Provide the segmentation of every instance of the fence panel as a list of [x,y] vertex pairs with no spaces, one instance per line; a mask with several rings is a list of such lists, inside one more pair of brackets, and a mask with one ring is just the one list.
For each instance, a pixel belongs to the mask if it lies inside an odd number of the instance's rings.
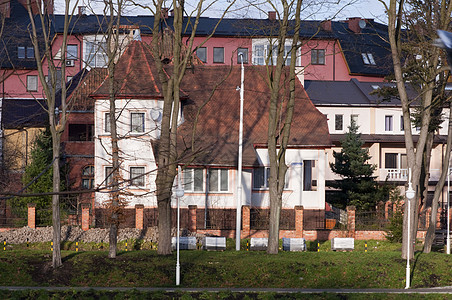
[[197,209],[197,229],[207,229],[226,230],[230,230],[235,229],[236,225],[236,209],[208,209],[207,211],[204,209]]
[[[269,230],[270,210],[271,209],[252,208],[250,210],[250,229],[257,230]],[[280,217],[280,230],[295,230],[295,209],[282,209]]]
[[369,211],[365,212],[356,212],[355,219],[356,224],[355,225],[356,230],[366,230],[375,231],[384,230],[387,226],[390,220],[385,218],[385,214],[384,211]]
[[304,210],[303,217],[303,229],[306,230],[310,230],[325,229],[325,211],[323,210]]

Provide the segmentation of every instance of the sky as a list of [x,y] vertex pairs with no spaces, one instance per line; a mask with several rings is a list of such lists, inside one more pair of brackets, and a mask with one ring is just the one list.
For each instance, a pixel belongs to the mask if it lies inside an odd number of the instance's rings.
[[[386,23],[386,16],[384,6],[379,0],[303,0],[305,7],[302,14],[302,19],[318,20],[331,19],[340,20],[344,20],[350,17],[357,17],[370,18],[380,22]],[[245,17],[256,18],[266,18],[267,11],[275,10],[267,5],[260,10],[254,7],[249,5],[249,1],[257,2],[255,1],[266,2],[265,0],[237,0],[226,17],[235,18],[241,18]],[[220,17],[231,0],[218,0],[220,1],[207,0],[210,2],[215,2],[206,12],[203,16],[214,17]],[[102,7],[103,1],[99,0],[79,0],[77,6],[84,5],[91,7],[95,13],[102,14]],[[126,15],[142,15],[151,14],[149,10],[134,8],[128,8]],[[55,9],[56,13],[64,13],[64,0],[55,0]],[[194,0],[186,0],[187,11],[192,11],[198,2]],[[150,5],[153,0],[135,0],[142,4]],[[73,6],[77,1],[71,0]]]

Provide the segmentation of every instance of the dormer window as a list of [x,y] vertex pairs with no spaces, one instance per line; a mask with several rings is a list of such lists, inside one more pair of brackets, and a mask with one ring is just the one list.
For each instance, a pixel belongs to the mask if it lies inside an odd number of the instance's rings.
[[18,58],[21,59],[30,58],[34,58],[34,49],[33,47],[29,47],[19,46],[18,48],[17,46],[18,52]]
[[376,65],[375,61],[372,54],[370,53],[362,53],[362,56],[364,64],[369,65]]

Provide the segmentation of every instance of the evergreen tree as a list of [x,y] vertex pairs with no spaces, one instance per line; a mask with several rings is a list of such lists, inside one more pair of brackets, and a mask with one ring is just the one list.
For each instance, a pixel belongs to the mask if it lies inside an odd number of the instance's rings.
[[[37,136],[30,152],[30,163],[26,166],[25,171],[22,177],[22,182],[24,186],[31,185],[23,192],[28,193],[43,193],[52,192],[52,140],[50,130],[46,129]],[[35,196],[33,197],[23,197],[15,198],[12,205],[17,215],[26,218],[26,210],[28,203],[34,203],[36,206],[36,223],[42,225],[51,225],[51,217],[52,213],[51,208],[51,196]]]
[[340,152],[333,151],[333,155],[335,162],[330,164],[332,171],[342,177],[329,185],[341,190],[339,202],[344,206],[353,205],[359,210],[371,210],[375,208],[378,196],[378,188],[373,176],[376,166],[366,162],[371,158],[368,149],[362,147],[364,143],[361,139],[360,134],[358,131],[359,127],[353,119],[345,137],[341,144],[342,148]]

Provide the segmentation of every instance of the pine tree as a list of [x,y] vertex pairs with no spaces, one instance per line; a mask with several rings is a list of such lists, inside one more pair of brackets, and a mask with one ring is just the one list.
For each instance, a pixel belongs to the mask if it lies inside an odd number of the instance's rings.
[[368,149],[362,147],[364,143],[361,139],[360,133],[358,132],[359,126],[352,120],[351,124],[348,128],[348,131],[344,139],[341,143],[342,148],[340,152],[333,151],[333,155],[335,162],[330,164],[332,171],[342,177],[329,185],[341,190],[340,199],[340,203],[345,206],[354,205],[359,210],[369,210],[374,209],[377,201],[377,192],[378,188],[373,176],[376,166],[367,163],[371,158]]
[[[31,185],[23,192],[28,193],[46,193],[52,191],[52,141],[50,131],[51,130],[47,129],[39,134],[34,141],[30,155],[31,159],[30,164],[26,166],[25,171],[22,177],[22,182],[24,186]],[[36,206],[36,223],[42,225],[51,225],[51,196],[35,196],[33,197],[25,197],[15,198],[12,205],[17,214],[26,217],[26,210],[28,203],[34,203]]]

